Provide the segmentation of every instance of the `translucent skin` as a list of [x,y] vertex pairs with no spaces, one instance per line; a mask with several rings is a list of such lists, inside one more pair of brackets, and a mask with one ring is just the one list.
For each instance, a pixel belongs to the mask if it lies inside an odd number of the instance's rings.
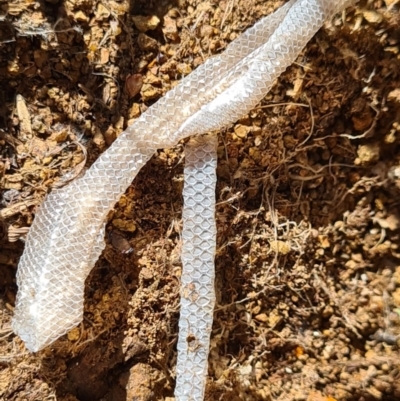
[[184,205],[183,214],[182,249],[181,303],[179,327],[177,370],[177,379],[175,391],[176,400],[203,399],[207,373],[208,357],[215,299],[214,282],[214,258],[216,246],[215,196],[217,157],[217,136],[210,134],[205,136],[197,136],[190,139],[185,149],[184,187],[183,192]]
[[[214,284],[214,260],[216,229],[214,219],[215,206],[216,164],[216,140],[214,136],[191,138],[186,148],[185,184],[184,189],[183,231],[182,236],[183,243],[182,256],[183,269],[181,281],[181,308],[179,326],[177,373],[175,395],[176,401],[203,401],[207,373],[210,336],[213,320],[213,310],[215,301]],[[240,107],[245,106],[247,110],[256,105],[269,89],[275,79],[294,59],[302,48],[321,26],[324,20],[349,2],[313,1],[300,1],[290,2],[276,13],[259,22],[252,30],[264,25],[270,29],[262,35],[264,43],[241,61],[211,89],[209,98],[213,99],[187,120],[181,129],[195,132],[206,126],[208,130],[215,129],[228,121],[233,121],[240,117]],[[248,43],[259,38],[248,30],[246,34]],[[239,52],[233,43],[228,50]],[[251,53],[240,48],[244,54]]]
[[[149,109],[113,143],[109,149],[103,153],[82,178],[76,180],[65,188],[54,190],[45,200],[38,212],[28,234],[25,249],[18,266],[17,283],[19,288],[12,328],[25,342],[29,351],[37,351],[47,346],[81,322],[83,315],[84,282],[104,247],[104,228],[106,216],[156,149],[173,146],[182,138],[219,129],[239,119],[257,105],[271,88],[275,80],[295,59],[305,45],[322,25],[323,21],[354,1],[348,0],[291,0],[276,12],[257,23],[229,46],[224,53],[207,61]],[[205,377],[207,367],[208,343],[203,339],[204,352],[190,352],[179,344],[178,371],[176,400],[203,400]],[[188,371],[179,367],[186,366],[191,372],[198,371],[201,381],[187,380]],[[184,260],[195,260],[199,248],[192,247],[192,253],[184,252]],[[185,340],[191,349],[198,347],[196,340],[203,335],[199,332],[192,341]],[[184,353],[193,355],[193,362],[182,361]],[[200,322],[202,328],[209,331],[212,324]],[[180,322],[181,331],[187,329],[184,322]],[[193,320],[190,324],[190,330],[198,324]],[[181,375],[187,378],[181,382]]]

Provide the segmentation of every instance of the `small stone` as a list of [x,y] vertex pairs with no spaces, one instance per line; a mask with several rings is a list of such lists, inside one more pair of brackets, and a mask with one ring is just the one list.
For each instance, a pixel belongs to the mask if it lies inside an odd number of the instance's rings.
[[140,108],[140,104],[138,103],[133,103],[130,109],[129,114],[129,119],[136,118],[140,116],[141,112]]
[[294,351],[297,358],[299,358],[303,356],[304,354],[304,348],[300,346],[297,346]]
[[238,370],[241,376],[247,376],[252,374],[252,370],[253,370],[252,366],[249,364],[247,365],[241,366]]
[[286,135],[283,137],[284,145],[289,149],[294,149],[297,145],[298,142],[297,141],[293,136],[294,135]]
[[75,342],[75,341],[79,340],[80,336],[80,331],[78,327],[76,327],[69,331],[67,335],[69,341]]
[[146,60],[142,59],[141,59],[138,64],[137,67],[138,72],[143,72],[147,67],[149,63]]
[[343,371],[339,374],[341,375],[339,376],[342,381],[349,381],[347,380],[351,379],[351,375],[347,372]]
[[302,88],[304,83],[304,78],[302,77],[298,77],[300,78],[295,79],[293,83],[293,88],[286,91],[286,94],[296,100],[297,100],[302,92]]
[[208,25],[202,25],[200,29],[200,36],[203,38],[208,38],[214,35],[214,29],[212,26]]
[[46,64],[48,61],[48,53],[44,51],[40,50],[35,50],[33,54],[34,54],[34,61],[37,67],[41,68],[46,65]]
[[99,63],[103,65],[108,63],[109,61],[110,52],[109,51],[107,48],[101,48],[100,53],[100,58]]
[[287,242],[282,241],[278,240],[275,240],[270,242],[270,246],[271,250],[275,253],[278,253],[282,255],[287,255],[291,250],[290,244]]
[[156,99],[162,96],[162,90],[153,86],[148,84],[144,84],[142,88],[141,93],[143,101],[146,101]]
[[384,138],[384,142],[387,144],[394,144],[396,142],[397,138],[397,131],[393,130],[392,130],[387,134],[386,134]]
[[273,310],[270,315],[268,319],[268,323],[271,328],[273,328],[277,326],[282,320],[282,316],[280,315],[278,311],[274,310]]
[[155,395],[152,389],[152,384],[158,380],[160,381],[162,376],[157,370],[148,365],[144,363],[136,363],[129,371],[129,377],[126,386],[126,399],[131,400],[150,401],[155,399]]
[[45,141],[37,137],[33,137],[28,143],[29,143],[29,147],[33,156],[36,157],[41,160],[42,159],[46,156],[49,150],[48,147],[48,143]]
[[156,40],[143,33],[140,33],[138,36],[137,43],[140,49],[145,51],[152,50],[157,50],[158,46],[158,44]]
[[334,311],[332,307],[332,306],[329,305],[325,307],[322,313],[322,316],[325,318],[327,318],[333,315]]
[[364,18],[369,22],[373,24],[378,24],[382,22],[383,18],[383,16],[379,13],[375,11],[371,10],[365,10],[363,13]]
[[325,235],[319,235],[318,238],[323,249],[329,249],[331,245],[329,240],[327,236]]
[[152,269],[145,267],[140,271],[140,277],[145,280],[150,280],[154,278],[154,271]]
[[95,14],[97,19],[106,19],[110,16],[110,12],[102,3],[98,3],[97,7],[96,12]]
[[76,21],[83,22],[88,22],[89,20],[88,16],[81,11],[79,11],[75,13],[74,17]]
[[236,136],[242,139],[245,139],[250,131],[251,130],[250,127],[238,124],[238,125],[235,126],[235,132]]
[[122,231],[133,232],[137,231],[136,230],[136,226],[133,222],[132,220],[114,219],[112,222],[113,226]]
[[115,129],[111,126],[105,131],[104,136],[104,138],[107,145],[109,146],[113,143],[116,138],[116,134]]
[[335,391],[335,400],[346,400],[351,399],[352,396],[351,393],[346,390],[342,388],[336,388]]
[[145,78],[144,82],[147,84],[158,86],[161,86],[162,84],[162,80],[157,76],[151,72],[148,72]]
[[146,32],[150,30],[155,30],[159,24],[160,22],[159,18],[157,16],[153,15],[151,16],[133,16],[132,19],[137,29],[141,32]]
[[324,345],[324,341],[321,339],[317,339],[312,342],[313,348],[318,349],[322,348]]
[[376,218],[376,222],[380,225],[381,228],[388,229],[392,231],[393,231],[397,230],[400,226],[400,221],[397,215],[393,214],[389,214],[386,218],[379,219],[381,218]]
[[65,129],[65,126],[61,125],[56,125],[53,127],[54,131],[53,132],[50,136],[49,139],[58,143],[61,143],[66,141],[69,135],[68,129]]
[[377,356],[376,352],[370,349],[371,350],[366,351],[365,355],[364,355],[366,360],[373,360],[377,358]]
[[7,70],[10,75],[14,76],[18,75],[20,71],[20,67],[16,59],[8,61]]
[[353,126],[355,130],[360,132],[366,130],[370,128],[373,122],[373,117],[370,112],[365,112],[361,117],[359,116],[354,115],[352,118]]
[[377,162],[379,160],[380,154],[380,149],[378,144],[374,143],[364,145],[360,145],[357,150],[358,160],[358,164],[365,165],[371,163]]
[[388,93],[387,100],[392,101],[396,101],[394,102],[400,103],[400,89],[398,88],[397,88]]
[[249,149],[249,155],[253,160],[258,161],[261,159],[261,154],[260,150],[256,147],[252,147],[250,148]]
[[262,313],[255,316],[256,321],[257,320],[264,323],[268,322],[269,320],[268,316],[264,313]]
[[165,16],[164,19],[164,25],[162,29],[163,32],[166,38],[170,39],[172,41],[177,41],[179,37],[176,22],[174,19],[169,16]]
[[93,143],[99,147],[101,149],[103,149],[105,146],[105,141],[103,136],[102,133],[98,132],[94,135],[93,139]]
[[191,74],[192,70],[189,64],[183,63],[179,63],[177,66],[177,70],[180,74],[185,75]]

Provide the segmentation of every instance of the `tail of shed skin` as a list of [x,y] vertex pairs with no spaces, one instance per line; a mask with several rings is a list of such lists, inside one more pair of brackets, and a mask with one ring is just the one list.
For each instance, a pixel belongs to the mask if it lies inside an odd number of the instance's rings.
[[179,325],[177,372],[177,378],[175,392],[176,400],[200,400],[204,399],[204,394],[208,363],[208,358],[215,300],[214,281],[215,274],[214,263],[216,244],[215,199],[217,156],[217,136],[209,135],[191,138],[185,149],[184,187],[183,192],[184,205],[183,214],[182,249],[181,303]]

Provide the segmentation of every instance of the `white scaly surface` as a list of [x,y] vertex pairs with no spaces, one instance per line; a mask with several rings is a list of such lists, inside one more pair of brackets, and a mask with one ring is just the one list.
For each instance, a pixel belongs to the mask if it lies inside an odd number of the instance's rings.
[[207,375],[208,357],[215,299],[214,282],[214,258],[216,246],[215,199],[217,156],[217,135],[206,135],[191,138],[185,148],[185,159],[183,199],[184,198],[182,244],[181,306],[179,324],[179,336],[177,346],[178,353],[177,366],[177,378],[175,392],[176,400],[199,400],[204,398],[205,380]]
[[[215,196],[216,138],[211,136],[208,144],[204,137],[190,139],[185,151],[186,156],[183,221],[183,242],[182,257],[183,269],[181,283],[181,308],[179,326],[177,373],[175,395],[176,401],[202,401],[204,396],[208,364],[208,356],[215,298],[214,289],[214,278],[215,224],[212,219],[215,209]],[[310,0],[291,1],[275,13],[261,21],[243,35],[241,39],[246,35],[246,45],[243,50],[244,41],[231,44],[228,50],[236,54],[242,52],[247,55],[211,90],[215,98],[204,106],[184,123],[183,128],[196,130],[199,121],[206,122],[210,131],[223,124],[224,119],[236,120],[240,115],[236,114],[242,105],[249,106],[250,102],[255,106],[268,91],[275,80],[297,56],[300,51],[322,25],[323,21],[351,2],[347,1],[337,2]],[[255,43],[251,54],[247,45],[261,38],[251,31],[264,26],[269,29],[263,32],[261,46]]]
[[[294,60],[309,40],[322,25],[323,21],[353,2],[352,0],[291,0],[276,12],[260,21],[230,45],[224,53],[207,61],[144,113],[136,122],[120,135],[110,148],[102,154],[82,178],[76,180],[65,188],[55,190],[47,196],[37,214],[27,237],[26,246],[18,267],[17,282],[19,288],[12,328],[24,341],[29,351],[37,351],[47,346],[81,322],[83,314],[84,281],[104,248],[104,230],[106,216],[156,149],[171,147],[183,138],[216,130],[236,121],[257,105],[271,88],[275,80]],[[199,391],[197,387],[180,394],[178,388],[177,400],[202,400],[204,390]],[[194,368],[208,362],[196,358]]]

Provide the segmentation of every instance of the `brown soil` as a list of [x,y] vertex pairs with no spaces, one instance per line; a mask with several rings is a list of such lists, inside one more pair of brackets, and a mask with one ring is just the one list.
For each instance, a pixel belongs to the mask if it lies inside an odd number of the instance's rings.
[[[207,400],[366,400],[399,400],[400,396],[400,19],[398,0],[368,0],[324,26],[257,109],[220,133],[217,199],[218,250],[216,258],[217,293],[207,387]],[[9,328],[16,294],[15,276],[18,260],[23,250],[23,238],[45,193],[77,176],[103,152],[124,128],[171,87],[210,56],[223,50],[229,42],[260,18],[285,2],[276,0],[141,0],[96,2],[92,0],[17,0],[0,4],[0,176],[1,184],[0,235],[0,400],[119,401],[172,400],[175,378],[177,324],[179,313],[180,241],[182,198],[183,145],[158,152],[133,183],[109,217],[107,247],[87,282],[84,322],[43,352],[31,355]]]

